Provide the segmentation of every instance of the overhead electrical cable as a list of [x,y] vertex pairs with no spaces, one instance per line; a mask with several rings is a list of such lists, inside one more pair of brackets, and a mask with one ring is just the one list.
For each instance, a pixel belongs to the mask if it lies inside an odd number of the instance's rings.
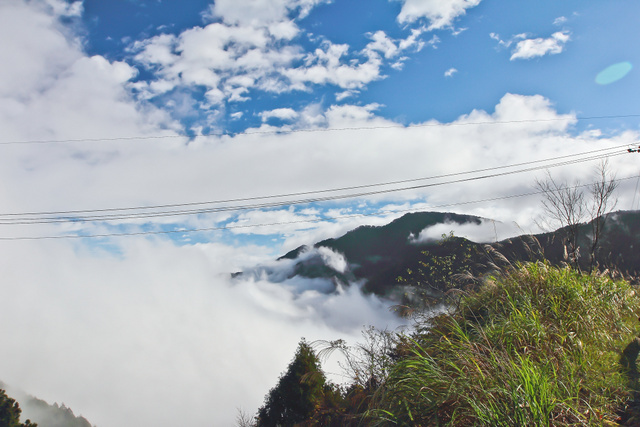
[[[426,187],[486,178],[505,174],[494,174],[461,180],[447,181],[439,183],[358,193],[354,193],[298,200],[288,200],[273,202],[265,202],[248,205],[241,205],[203,208],[186,210],[175,210],[145,213],[147,212],[127,213],[136,210],[151,210],[231,203],[271,199],[289,198],[299,196],[314,195],[394,185],[474,174],[537,164],[566,159],[572,160],[509,172],[507,173],[519,173],[544,168],[548,168],[624,154],[628,152],[611,152],[627,146],[623,145],[575,154],[566,155],[520,163],[426,177],[344,187],[292,193],[221,200],[131,207],[53,211],[11,213],[0,213],[0,224],[17,224],[21,221],[32,222],[40,221],[51,222],[60,222],[90,220],[96,221],[112,219],[141,218],[232,211],[237,210],[260,209],[285,205],[312,203],[337,199],[351,198]],[[98,215],[78,215],[80,214],[100,214]],[[112,214],[107,212],[123,212]],[[586,155],[589,157],[579,158]],[[55,218],[45,218],[51,216]]]
[[[7,237],[0,237],[0,241],[54,240],[59,239],[107,238],[112,237],[143,236],[177,234],[186,234],[200,232],[205,232],[251,228],[266,227],[307,223],[315,223],[340,219],[377,216],[401,213],[418,212],[422,210],[415,208],[410,208],[408,209],[401,209],[344,215],[319,218],[313,218],[291,221],[285,221],[257,224],[241,224],[191,229],[160,230],[118,233],[84,234],[45,236],[29,236]],[[429,206],[429,209],[434,209],[472,204],[483,203],[502,200],[539,195],[544,193],[544,191],[534,191],[525,193],[489,198],[471,201],[459,202]],[[564,188],[571,189],[586,187],[592,185],[592,183],[570,186]],[[638,178],[636,176],[627,177],[616,180],[619,181]]]
[[91,138],[48,139],[34,140],[20,140],[0,141],[0,145],[45,144],[82,142],[98,142],[148,140],[170,139],[210,137],[220,137],[224,136],[233,137],[244,135],[267,135],[345,131],[359,131],[393,129],[410,129],[430,127],[447,127],[514,124],[554,122],[572,120],[580,121],[614,119],[633,118],[640,117],[640,114],[627,114],[625,115],[610,115],[575,117],[562,117],[546,119],[531,119],[496,121],[456,122],[443,123],[439,122],[430,122],[417,124],[403,125],[369,126],[333,128],[282,129],[274,130],[251,130],[240,132],[213,132],[203,133],[191,136],[187,135],[151,135]]
[[590,157],[563,161],[557,163],[526,168],[513,171],[502,172],[442,182],[424,184],[405,187],[335,195],[295,200],[287,200],[246,205],[227,206],[207,208],[149,213],[138,213],[91,215],[63,218],[22,218],[0,221],[0,225],[23,225],[68,222],[88,222],[126,220],[202,214],[215,213],[232,211],[253,210],[295,205],[315,203],[377,195],[403,191],[421,189],[438,186],[463,183],[502,176],[579,163],[622,155],[626,152],[614,154],[601,154]]
[[618,153],[616,154],[596,155],[590,157],[563,161],[558,163],[526,168],[514,171],[496,173],[461,179],[405,187],[335,195],[295,200],[288,200],[247,205],[226,206],[198,209],[145,213],[111,214],[78,216],[65,218],[22,218],[0,221],[0,225],[15,225],[40,224],[66,222],[111,221],[127,219],[137,219],[188,215],[248,210],[253,210],[295,205],[315,203],[377,195],[395,192],[420,189],[438,186],[467,182],[520,173],[590,161],[621,155],[627,153]]
[[407,187],[372,191],[361,193],[331,196],[291,201],[282,201],[271,203],[203,209],[195,210],[162,212],[150,214],[105,215],[99,216],[89,216],[59,219],[26,219],[0,222],[0,225],[24,225],[47,224],[65,222],[69,223],[88,222],[100,222],[174,216],[221,212],[228,211],[253,210],[283,206],[291,206],[301,204],[315,203],[348,198],[353,198],[414,189],[419,189],[444,185],[455,184],[508,175],[547,168],[560,166],[609,157],[626,153],[619,153],[615,154],[598,155],[583,159],[567,160],[556,164],[532,167],[513,171],[490,174],[467,178]]

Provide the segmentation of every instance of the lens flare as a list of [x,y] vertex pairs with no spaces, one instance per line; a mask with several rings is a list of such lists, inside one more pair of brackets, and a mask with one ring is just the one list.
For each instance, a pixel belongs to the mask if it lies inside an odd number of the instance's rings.
[[603,70],[597,75],[595,80],[597,84],[603,85],[607,85],[617,81],[623,78],[630,72],[633,67],[631,63],[627,62],[622,62],[611,65]]

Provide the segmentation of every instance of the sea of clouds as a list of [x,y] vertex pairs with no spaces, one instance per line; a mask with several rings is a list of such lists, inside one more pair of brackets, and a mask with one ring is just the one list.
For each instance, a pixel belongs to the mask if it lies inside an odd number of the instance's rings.
[[[160,231],[163,226],[188,228],[238,226],[223,239],[217,234],[194,235],[190,243],[165,237],[134,236],[106,239],[0,240],[0,361],[0,380],[50,402],[64,403],[100,427],[135,425],[232,425],[238,407],[252,414],[292,358],[299,339],[358,339],[363,325],[392,329],[403,323],[389,311],[390,302],[362,294],[357,286],[339,287],[324,280],[289,278],[286,263],[269,264],[271,259],[301,245],[337,236],[363,223],[380,225],[412,209],[424,209],[479,199],[530,192],[535,174],[518,174],[505,179],[391,193],[360,202],[387,207],[386,217],[353,217],[357,203],[325,209],[254,210],[242,213],[158,218],[150,225],[134,219],[113,225],[79,223],[1,226],[0,239],[149,230]],[[171,83],[178,94],[188,90],[189,76],[201,78],[202,62],[178,79],[171,73],[190,61],[173,53],[166,67],[150,54],[164,42],[156,38],[139,43],[136,57],[123,62],[85,54],[78,18],[82,13],[81,2],[5,0],[0,3],[0,127],[0,204],[4,213],[142,206],[299,192],[454,173],[557,156],[637,142],[637,132],[628,131],[605,137],[596,129],[576,135],[574,114],[558,114],[549,98],[505,93],[492,112],[473,110],[451,123],[428,121],[405,127],[376,113],[379,106],[337,102],[332,106],[309,105],[297,110],[271,113],[293,119],[290,127],[332,129],[329,139],[326,132],[274,133],[241,133],[233,136],[198,138],[154,138],[180,135],[184,129],[175,110],[145,100]],[[283,76],[302,90],[313,84],[335,85],[340,90],[359,90],[381,76],[382,46],[394,47],[378,32],[363,67],[355,67],[329,44],[308,66],[326,77],[314,83],[303,69],[291,70]],[[511,223],[529,233],[539,210],[538,204],[515,199],[460,207],[461,212]],[[405,0],[401,20],[409,23],[423,15],[436,29],[479,2],[450,1],[451,7],[435,10],[425,2]],[[295,6],[301,14],[318,1],[283,1],[268,29],[273,47],[279,48],[299,29],[286,15]],[[204,25],[174,37],[167,46],[189,37],[194,49],[225,37],[245,23],[240,18],[205,29]],[[456,234],[489,241],[513,234],[513,229],[486,222],[480,227],[456,230]],[[613,160],[612,166],[622,177],[637,174],[636,157]],[[588,179],[592,169],[582,164],[563,169],[559,179]],[[242,2],[221,1],[210,13],[234,17]],[[223,81],[207,102],[246,96],[246,92],[229,92]],[[631,205],[635,181],[621,184],[620,208]],[[340,254],[319,253],[337,272],[347,267]],[[133,82],[145,64],[158,70],[152,82]],[[271,265],[268,275],[230,276],[258,265]],[[452,230],[445,225],[424,231],[414,239],[430,239]],[[81,142],[16,144],[10,142],[72,139]],[[275,244],[249,242],[254,236],[274,237]],[[93,141],[123,137],[155,137],[138,140]],[[418,46],[417,34],[412,34],[404,45]],[[352,69],[349,82],[334,77]],[[378,128],[355,135],[350,128]],[[259,131],[279,130],[263,124]],[[253,26],[243,33],[257,34]]]

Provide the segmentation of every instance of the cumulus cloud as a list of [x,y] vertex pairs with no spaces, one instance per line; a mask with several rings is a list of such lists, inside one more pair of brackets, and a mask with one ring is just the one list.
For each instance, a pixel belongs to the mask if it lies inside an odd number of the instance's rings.
[[291,89],[305,90],[309,84],[322,85],[333,85],[345,89],[359,89],[371,82],[381,78],[382,57],[371,50],[366,51],[366,61],[360,62],[348,62],[344,60],[349,50],[349,46],[344,44],[336,44],[326,41],[322,46],[306,56],[304,66],[286,69],[282,73],[287,77],[291,84]]
[[398,54],[399,50],[398,46],[386,35],[384,31],[379,30],[370,36],[372,42],[368,44],[368,49],[382,53],[385,58],[393,58]]
[[135,58],[137,62],[154,71],[158,79],[145,89],[152,96],[157,96],[180,87],[204,87],[207,91],[207,96],[211,103],[215,104],[225,100],[240,101],[244,99],[243,94],[253,88],[275,91],[282,90],[281,85],[273,83],[274,75],[279,68],[291,66],[293,61],[300,58],[299,47],[278,44],[278,38],[262,28],[231,26],[220,23],[212,23],[203,28],[197,27],[185,31],[178,36],[162,34],[147,40],[135,42],[132,48],[136,53]]
[[295,119],[300,115],[296,111],[290,108],[280,108],[276,109],[262,112],[260,114],[263,122],[269,120],[270,118],[274,118],[282,120],[291,120]]
[[418,52],[427,44],[419,38],[424,31],[424,29],[420,28],[418,29],[412,29],[411,33],[407,38],[400,40],[394,40],[388,37],[386,33],[380,30],[370,35],[369,36],[372,41],[365,47],[365,52],[377,52],[383,55],[385,59],[390,59],[394,58],[408,50]]
[[158,98],[181,88],[188,89],[205,88],[207,102],[202,108],[216,107],[226,102],[247,101],[249,91],[258,90],[275,93],[291,91],[308,91],[312,85],[333,85],[343,89],[354,90],[362,88],[369,83],[382,78],[381,71],[385,59],[395,58],[400,52],[410,49],[417,51],[424,45],[418,38],[422,30],[413,30],[407,38],[402,40],[391,40],[381,31],[371,35],[372,41],[360,52],[351,52],[347,44],[335,44],[325,40],[315,50],[305,53],[299,45],[288,43],[282,34],[263,27],[235,25],[216,22],[202,28],[196,27],[177,35],[162,34],[146,40],[135,42],[131,49],[135,54],[135,61],[155,74],[156,79],[148,83],[139,84],[136,88],[144,99]]
[[401,0],[403,4],[401,11],[397,18],[400,23],[411,23],[421,18],[426,18],[429,22],[429,30],[440,29],[451,26],[457,17],[465,14],[467,9],[477,6],[481,0],[453,0],[449,1],[431,0]]
[[0,55],[10,64],[0,69],[0,110],[3,122],[3,139],[54,139],[61,136],[68,138],[112,137],[124,135],[142,135],[149,131],[158,132],[160,127],[175,127],[162,112],[147,105],[144,111],[136,106],[127,88],[128,81],[136,75],[137,71],[124,62],[110,62],[101,56],[87,57],[81,50],[79,40],[70,37],[63,31],[58,20],[59,16],[45,11],[37,1],[32,4],[14,1],[3,4],[0,19],[0,37],[11,42],[0,45]]
[[[70,47],[65,35],[58,30],[59,25],[55,17],[45,14],[34,13],[20,2],[14,1],[4,4],[3,8],[4,12],[0,17],[0,31],[4,41],[14,41],[0,44],[0,54],[11,66],[0,67],[0,94],[4,98],[14,96],[25,102],[32,92],[46,89],[58,73],[66,68],[81,56],[79,51]],[[33,56],[33,50],[42,54]],[[44,15],[45,19],[39,18]]]
[[331,0],[220,0],[210,7],[210,14],[214,17],[220,17],[225,23],[258,26],[267,26],[271,24],[281,24],[288,21],[290,15],[294,12],[298,18],[304,18],[310,11],[314,7],[319,4],[328,2]]
[[385,63],[384,60],[396,60],[390,65],[394,68],[399,69],[408,57],[397,57],[407,51],[419,52],[427,43],[420,39],[423,29],[413,29],[407,38],[398,40],[392,39],[382,30],[369,34],[370,41],[360,54],[367,60],[346,60],[349,56],[349,46],[345,44],[336,44],[326,41],[312,53],[307,54],[305,58],[305,66],[292,68],[284,71],[283,73],[290,81],[293,89],[305,90],[308,84],[323,85],[327,84],[334,85],[348,90],[337,96],[339,100],[351,95],[371,82],[383,78],[381,69]]
[[279,93],[295,91],[311,91],[316,86],[330,85],[345,90],[342,94],[352,94],[374,81],[384,78],[382,69],[387,65],[400,70],[407,58],[403,53],[420,51],[426,45],[436,46],[439,39],[435,36],[427,43],[421,37],[427,28],[412,28],[406,38],[392,39],[382,30],[365,35],[371,40],[363,49],[356,51],[346,44],[338,44],[322,38],[311,38],[316,48],[309,49],[299,42],[301,34],[295,22],[324,0],[232,1],[224,0],[211,6],[209,16],[214,21],[203,27],[190,28],[177,35],[163,34],[135,42],[130,47],[135,63],[153,74],[154,78],[149,82],[136,83],[139,98],[154,100],[161,105],[173,91],[205,91],[205,99],[196,101],[195,109],[221,110],[226,102],[242,102],[250,99],[252,91]]
[[570,35],[566,32],[557,32],[547,39],[543,38],[525,39],[518,42],[510,58],[511,60],[520,59],[528,59],[536,57],[544,56],[548,54],[558,54],[562,52],[566,43],[570,40]]

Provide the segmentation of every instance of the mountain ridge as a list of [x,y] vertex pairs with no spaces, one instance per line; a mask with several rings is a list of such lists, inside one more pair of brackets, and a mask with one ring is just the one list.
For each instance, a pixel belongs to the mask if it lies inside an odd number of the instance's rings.
[[[563,243],[566,229],[561,228],[554,231],[532,235],[525,234],[489,243],[477,242],[450,234],[447,239],[429,239],[421,241],[415,237],[430,227],[442,224],[450,225],[452,230],[458,226],[467,225],[481,226],[491,219],[475,216],[444,212],[418,212],[406,214],[383,226],[360,226],[339,237],[322,240],[312,245],[303,245],[279,257],[278,261],[288,260],[295,263],[288,277],[325,278],[345,284],[363,280],[365,292],[388,296],[397,284],[397,278],[419,265],[427,257],[435,258],[450,257],[456,258],[456,254],[465,251],[473,254],[468,263],[473,274],[481,274],[488,271],[487,262],[486,245],[499,252],[510,261],[528,261],[535,257],[545,257],[551,264],[560,265],[567,260]],[[640,269],[640,253],[633,249],[640,247],[640,211],[618,211],[607,215],[596,259],[599,266],[615,268],[622,272],[637,273]],[[578,230],[578,243],[581,256],[579,266],[585,270],[589,269],[590,223],[582,223]],[[327,259],[319,254],[308,254],[321,248],[326,248],[345,258],[346,269],[340,273],[327,263]],[[538,248],[531,248],[532,244]]]

